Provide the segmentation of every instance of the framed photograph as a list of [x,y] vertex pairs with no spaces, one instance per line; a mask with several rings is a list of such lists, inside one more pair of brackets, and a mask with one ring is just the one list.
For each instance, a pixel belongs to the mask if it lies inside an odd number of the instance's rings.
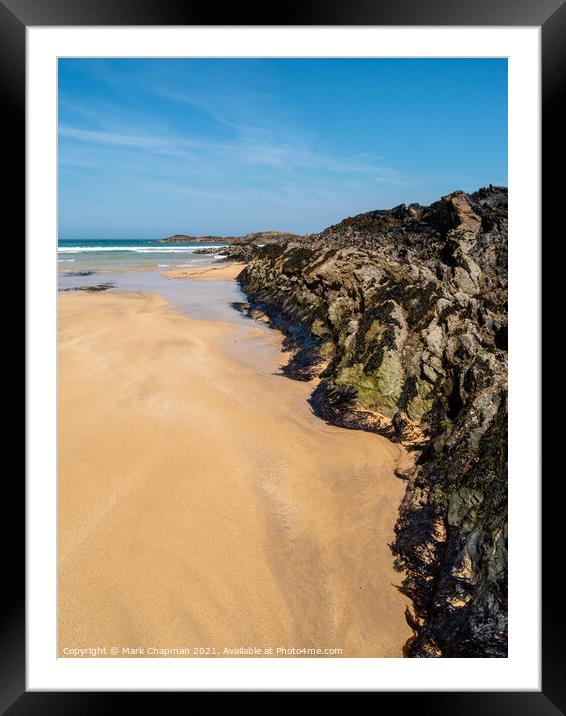
[[[355,8],[312,5],[264,16],[177,3],[115,3],[1,0],[2,78],[8,148],[13,152],[6,207],[26,219],[26,552],[13,550],[14,532],[6,534],[9,607],[3,612],[2,713],[99,713],[114,709],[115,692],[216,692],[373,691],[383,698],[418,699],[424,713],[565,714],[562,610],[550,581],[542,599],[542,525],[548,561],[559,539],[559,519],[542,515],[540,410],[541,240],[543,208],[556,213],[558,185],[547,180],[542,204],[542,149],[545,173],[557,168],[561,143],[566,11],[560,0],[521,3],[360,3]],[[24,504],[23,486],[10,481],[6,505]]]

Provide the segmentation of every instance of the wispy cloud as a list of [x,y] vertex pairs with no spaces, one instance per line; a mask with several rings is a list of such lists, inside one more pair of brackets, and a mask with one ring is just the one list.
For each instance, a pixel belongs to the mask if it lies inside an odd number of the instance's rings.
[[310,148],[288,138],[278,141],[261,132],[251,131],[242,131],[236,140],[221,142],[176,135],[171,133],[165,134],[142,133],[123,129],[112,131],[85,129],[62,124],[59,128],[60,139],[114,149],[119,148],[175,158],[182,162],[199,159],[204,162],[216,162],[217,173],[223,176],[227,165],[233,170],[255,167],[274,170],[284,175],[296,171],[326,172],[343,175],[370,175],[373,180],[402,183],[403,179],[398,172],[377,164],[368,155],[334,156]]
[[[314,231],[352,214],[405,201],[433,198],[458,186],[460,176],[471,176],[469,184],[476,184],[478,146],[486,156],[490,149],[478,143],[472,157],[461,151],[452,156],[460,131],[452,113],[459,96],[450,94],[450,114],[445,112],[444,82],[437,85],[443,89],[433,96],[401,68],[390,75],[368,66],[356,75],[358,65],[324,64],[316,65],[271,62],[107,60],[69,64],[67,81],[60,81],[59,112],[59,158],[62,221],[71,216],[76,227],[87,217],[92,226],[140,226],[159,234],[169,231],[235,232],[267,227]],[[460,124],[474,128],[482,118],[471,120],[468,102],[460,111]]]

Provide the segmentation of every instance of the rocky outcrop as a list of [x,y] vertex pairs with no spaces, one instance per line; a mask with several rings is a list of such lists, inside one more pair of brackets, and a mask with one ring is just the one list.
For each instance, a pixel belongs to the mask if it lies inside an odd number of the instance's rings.
[[59,289],[59,291],[64,292],[71,292],[76,291],[91,292],[93,293],[105,291],[115,287],[115,283],[107,282],[109,283],[104,283],[89,285],[72,287]]
[[491,187],[469,194],[456,192],[427,207],[415,204],[353,216],[319,234],[248,250],[247,265],[238,279],[250,302],[239,307],[252,315],[262,315],[287,333],[288,347],[295,353],[286,372],[297,379],[321,376],[310,402],[318,415],[335,424],[382,433],[415,451],[415,468],[400,476],[407,480],[406,494],[400,509],[393,549],[399,570],[404,569],[403,588],[413,602],[414,612],[408,615],[416,636],[405,646],[408,657],[505,656],[507,647],[506,491],[507,486],[507,189]]
[[191,243],[214,244],[256,245],[280,242],[283,241],[301,240],[302,236],[288,232],[271,231],[267,231],[250,233],[242,236],[226,236],[226,237],[210,235],[204,236],[193,236],[178,234],[158,240],[163,243]]
[[176,234],[165,238],[159,239],[159,242],[164,243],[195,243],[210,244],[227,243],[227,240],[223,237],[211,235],[201,236],[193,236],[180,234]]
[[243,236],[235,237],[231,237],[231,243],[236,244],[249,244],[253,245],[266,244],[290,241],[301,240],[303,236],[289,232],[271,231],[266,231],[249,233]]
[[228,248],[226,247],[218,248],[220,247],[200,247],[193,250],[193,255],[220,255],[224,256],[228,254]]

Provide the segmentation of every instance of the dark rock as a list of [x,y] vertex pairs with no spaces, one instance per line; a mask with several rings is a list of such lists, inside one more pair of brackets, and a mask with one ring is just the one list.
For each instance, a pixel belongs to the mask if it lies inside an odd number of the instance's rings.
[[195,249],[192,253],[195,255],[227,255],[228,251],[227,247],[200,247]]
[[392,420],[392,425],[396,435],[398,436],[402,436],[407,425],[407,420],[403,418],[401,412],[394,413]]
[[101,284],[86,286],[80,286],[62,289],[59,289],[64,292],[74,291],[99,292],[107,290],[112,288],[116,285],[112,283],[101,283]]
[[248,246],[240,258],[248,263],[238,279],[249,300],[246,311],[282,329],[293,351],[289,373],[304,380],[318,374],[321,379],[310,400],[314,412],[328,422],[348,428],[368,430],[421,450],[412,473],[403,475],[408,487],[400,511],[393,548],[399,568],[405,571],[403,589],[414,604],[415,637],[405,646],[407,656],[505,656],[507,652],[506,532],[507,516],[507,189],[491,186],[471,194],[456,191],[430,206],[405,205],[350,217],[318,234],[262,247]]

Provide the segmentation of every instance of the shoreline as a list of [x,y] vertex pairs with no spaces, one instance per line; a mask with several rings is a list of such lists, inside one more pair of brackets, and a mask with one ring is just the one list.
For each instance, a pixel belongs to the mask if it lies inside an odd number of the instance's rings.
[[137,646],[182,647],[179,635],[190,631],[191,646],[251,646],[343,648],[342,657],[402,656],[402,647],[412,634],[403,614],[408,601],[393,585],[401,583],[389,547],[405,487],[393,472],[408,457],[403,449],[378,436],[331,426],[314,416],[307,401],[315,383],[281,380],[282,336],[262,331],[252,323],[244,327],[184,316],[156,294],[115,290],[100,294],[76,293],[60,295],[60,609],[60,651],[83,643]]
[[179,268],[162,272],[163,276],[170,279],[179,279],[202,280],[212,281],[223,280],[235,280],[238,275],[245,266],[244,262],[223,262],[219,265],[213,264],[200,267]]

